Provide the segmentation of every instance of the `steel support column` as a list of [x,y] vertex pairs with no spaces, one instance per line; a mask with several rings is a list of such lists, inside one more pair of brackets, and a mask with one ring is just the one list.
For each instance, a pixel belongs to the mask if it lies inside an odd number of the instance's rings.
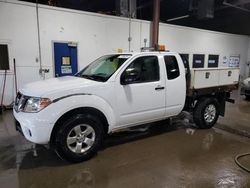
[[153,12],[153,16],[152,31],[152,44],[151,42],[152,47],[157,48],[158,46],[159,31],[159,27],[160,13],[160,0],[152,0],[154,1]]

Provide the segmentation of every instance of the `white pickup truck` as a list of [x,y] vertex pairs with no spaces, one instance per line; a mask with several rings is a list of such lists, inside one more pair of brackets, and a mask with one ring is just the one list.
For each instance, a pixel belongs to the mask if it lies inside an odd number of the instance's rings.
[[238,86],[239,69],[221,68],[223,69],[194,69],[190,70],[187,62],[185,67],[183,61],[178,53],[170,52],[154,52],[147,52],[105,55],[90,64],[74,76],[69,76],[30,83],[21,88],[17,95],[13,111],[16,122],[16,127],[29,141],[39,144],[50,144],[61,157],[73,162],[79,162],[90,158],[97,152],[98,148],[102,142],[105,134],[111,133],[121,129],[165,119],[178,115],[183,109],[193,113],[194,121],[199,128],[211,128],[216,122],[219,115],[224,115],[226,101],[233,102],[230,98],[230,92]]

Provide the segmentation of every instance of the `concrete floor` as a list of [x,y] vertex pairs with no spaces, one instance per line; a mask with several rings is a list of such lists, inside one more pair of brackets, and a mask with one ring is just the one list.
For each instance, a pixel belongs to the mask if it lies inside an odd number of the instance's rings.
[[[141,132],[137,130],[125,132],[110,136],[106,139],[102,150],[91,160],[78,164],[70,164],[61,160],[51,151],[41,146],[37,146],[36,150],[32,149],[33,145],[29,143],[14,130],[14,124],[11,111],[7,111],[0,118],[0,187],[6,188],[11,187],[31,188],[62,187],[72,188],[81,187],[99,187],[103,188],[110,187],[171,187],[217,187],[221,188],[228,187],[250,187],[250,175],[235,164],[234,157],[240,153],[250,152],[250,139],[226,132],[217,128],[206,130],[199,130],[191,128],[187,121],[183,120],[175,121],[172,126],[167,125],[165,121],[146,126],[147,130]],[[228,124],[250,124],[246,117],[249,117],[250,108],[250,104],[243,100],[239,103],[230,107],[225,118],[220,120],[217,126]],[[242,161],[247,165],[250,165],[250,159]]]
[[250,138],[250,101],[245,100],[245,96],[238,96],[235,92],[233,98],[236,98],[235,104],[229,103],[225,104],[227,105],[226,108],[225,118],[220,118],[216,126],[217,127],[240,135],[244,135]]

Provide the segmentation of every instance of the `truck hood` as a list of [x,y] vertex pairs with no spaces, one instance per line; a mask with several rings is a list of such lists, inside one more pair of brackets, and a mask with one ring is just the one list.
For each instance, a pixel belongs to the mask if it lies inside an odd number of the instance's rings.
[[41,97],[48,97],[52,95],[58,94],[58,96],[67,94],[69,93],[82,92],[83,88],[86,88],[90,86],[99,85],[103,83],[83,78],[76,77],[72,76],[65,76],[65,77],[46,79],[47,80],[32,82],[27,84],[22,88],[20,90],[21,93],[28,96]]

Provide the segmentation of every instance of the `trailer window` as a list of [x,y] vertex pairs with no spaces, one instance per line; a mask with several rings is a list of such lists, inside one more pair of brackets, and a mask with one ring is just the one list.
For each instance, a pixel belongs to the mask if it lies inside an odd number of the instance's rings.
[[177,78],[180,74],[179,68],[177,60],[175,56],[164,56],[165,63],[167,74],[168,80],[171,80]]

